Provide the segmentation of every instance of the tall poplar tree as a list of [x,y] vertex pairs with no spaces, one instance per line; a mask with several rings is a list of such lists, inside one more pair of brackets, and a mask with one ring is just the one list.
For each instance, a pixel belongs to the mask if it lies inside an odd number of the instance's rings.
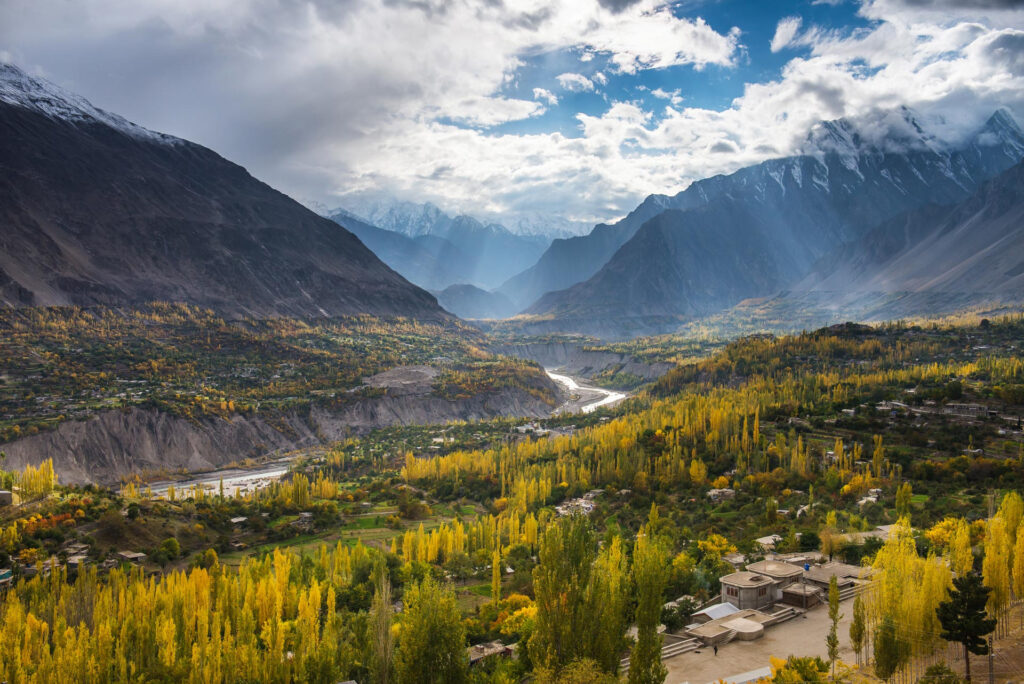
[[387,684],[392,678],[394,645],[391,627],[393,614],[391,583],[387,575],[387,567],[380,563],[375,569],[377,576],[377,585],[369,615],[370,628],[369,633],[371,653],[370,664],[370,677],[373,684]]
[[491,599],[496,603],[501,600],[501,557],[499,549],[494,550],[492,557]]
[[830,630],[826,638],[826,642],[833,680],[835,676],[835,664],[838,657],[839,649],[838,624],[842,617],[839,611],[839,593],[837,579],[835,575],[830,578],[828,599],[829,607]]
[[888,681],[905,660],[908,654],[908,650],[905,643],[901,640],[897,632],[896,622],[891,615],[885,615],[874,633],[875,674],[884,681]]
[[668,576],[668,555],[663,546],[644,529],[638,535],[634,546],[632,575],[637,601],[635,620],[637,628],[637,642],[630,655],[629,684],[662,684],[668,672],[661,660],[662,637],[657,632],[664,599],[664,591]]
[[852,646],[857,654],[858,666],[860,663],[866,635],[866,619],[864,603],[861,597],[857,596],[854,601],[853,616],[849,629],[849,634]]
[[468,681],[468,664],[465,629],[454,595],[450,590],[442,587],[428,576],[423,581],[408,588],[405,594],[405,608],[395,661],[395,672],[397,681],[403,684],[461,684]]
[[528,646],[532,662],[556,673],[571,662],[582,659],[593,659],[605,673],[615,674],[617,669],[625,631],[626,599],[626,561],[619,536],[612,537],[598,555],[596,539],[588,520],[581,516],[571,516],[552,525],[546,530],[540,544],[539,562],[534,571],[534,587],[537,611],[534,631]]

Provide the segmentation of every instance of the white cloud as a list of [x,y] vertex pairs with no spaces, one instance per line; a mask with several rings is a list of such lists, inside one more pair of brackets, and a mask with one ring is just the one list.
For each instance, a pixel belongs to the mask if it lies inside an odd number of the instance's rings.
[[683,100],[679,88],[671,91],[667,91],[661,88],[656,88],[650,92],[656,98],[670,100],[673,105],[679,105]]
[[555,94],[548,90],[543,88],[534,88],[533,93],[534,99],[545,102],[551,106],[557,105],[558,101],[558,98]]
[[776,53],[790,45],[801,26],[803,20],[798,16],[792,16],[781,19],[778,24],[773,38],[770,44],[770,48],[773,53]]
[[968,13],[919,7],[924,0],[868,0],[860,12],[873,21],[868,28],[844,33],[797,25],[779,44],[809,48],[788,61],[776,80],[746,85],[741,95],[722,111],[683,106],[682,93],[660,88],[657,112],[637,102],[610,101],[604,113],[580,116],[572,137],[558,132],[505,133],[479,129],[536,116],[557,103],[557,95],[543,88],[515,91],[524,59],[556,50],[607,62],[629,89],[629,72],[680,64],[729,67],[741,52],[739,31],[719,33],[700,20],[675,18],[658,0],[642,0],[615,13],[590,0],[486,2],[467,0],[345,0],[157,0],[141,3],[124,0],[9,0],[0,3],[0,48],[22,64],[139,123],[209,145],[295,197],[336,205],[347,192],[375,191],[471,212],[541,212],[597,222],[623,214],[650,192],[677,193],[691,181],[796,150],[813,122],[906,104],[944,120],[951,135],[977,124],[1000,104],[1024,116],[1024,12],[995,9]]
[[596,83],[603,86],[607,84],[608,80],[606,75],[602,72],[597,72],[590,78]]
[[595,89],[594,83],[587,77],[577,73],[564,73],[557,76],[557,80],[562,88],[571,92],[589,92]]
[[489,127],[542,114],[545,112],[545,108],[537,102],[497,97],[469,97],[462,100],[448,110],[448,118],[454,121],[477,127]]

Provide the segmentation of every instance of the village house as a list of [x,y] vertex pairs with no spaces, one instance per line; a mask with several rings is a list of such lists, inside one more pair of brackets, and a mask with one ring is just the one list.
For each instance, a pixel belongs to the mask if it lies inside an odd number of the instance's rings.
[[145,553],[132,551],[119,551],[116,555],[119,560],[134,564],[141,564],[147,557]]
[[776,601],[772,579],[763,575],[747,571],[740,571],[724,576],[720,579],[722,600],[731,604],[741,610],[758,609],[771,606]]
[[717,503],[724,500],[733,499],[735,496],[735,490],[731,488],[715,488],[708,491],[707,495],[713,502]]
[[468,647],[467,651],[469,662],[471,667],[488,658],[497,656],[504,657],[510,657],[514,652],[514,646],[510,646],[498,641],[493,641]]

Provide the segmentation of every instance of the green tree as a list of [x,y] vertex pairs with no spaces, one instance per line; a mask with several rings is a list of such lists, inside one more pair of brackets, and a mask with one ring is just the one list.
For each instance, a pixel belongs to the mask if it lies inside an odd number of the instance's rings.
[[634,547],[632,575],[637,601],[635,620],[637,628],[637,642],[631,653],[628,680],[629,684],[662,684],[668,672],[661,660],[662,637],[657,632],[664,600],[664,591],[668,576],[668,554],[662,545],[650,537],[645,529],[638,534]]
[[861,597],[857,596],[854,601],[853,616],[849,629],[849,633],[851,644],[856,652],[858,663],[859,664],[861,660],[861,656],[865,641],[866,631],[866,619],[864,603]]
[[160,550],[166,555],[168,559],[173,560],[177,558],[181,553],[181,548],[180,544],[176,538],[170,537],[161,543]]
[[395,657],[395,672],[397,681],[407,684],[461,684],[468,681],[468,660],[466,654],[465,628],[453,592],[440,586],[429,576],[407,589],[404,596],[405,604],[401,630]]
[[835,678],[835,663],[838,658],[839,648],[838,624],[842,617],[839,611],[839,593],[837,579],[835,575],[830,578],[828,599],[829,607],[830,630],[826,638],[826,642],[832,677]]
[[626,646],[625,633],[628,626],[628,582],[627,561],[621,537],[616,535],[606,542],[597,557],[587,592],[586,614],[589,618],[591,630],[588,637],[588,644],[584,651],[585,656],[594,659],[606,673],[617,674],[621,654]]
[[573,661],[557,671],[547,667],[540,667],[534,673],[534,684],[618,684],[619,680],[614,676],[602,671],[597,662],[591,659],[580,659]]
[[529,643],[530,656],[533,663],[556,671],[582,656],[586,646],[581,642],[588,632],[587,593],[596,554],[596,545],[593,533],[586,519],[581,516],[573,516],[548,527],[541,540],[537,565],[533,572],[537,612],[534,632]]
[[394,647],[392,629],[393,610],[391,584],[387,574],[386,566],[379,564],[375,569],[377,574],[376,589],[370,609],[368,634],[371,652],[369,661],[370,681],[376,684],[387,684],[392,678]]
[[626,572],[620,537],[613,536],[599,555],[596,551],[596,539],[588,520],[581,516],[572,516],[549,526],[541,539],[538,564],[533,573],[537,612],[534,631],[528,645],[531,662],[556,673],[573,661],[589,658],[597,662],[604,672],[616,673],[625,630],[626,598]]
[[964,681],[944,663],[936,663],[928,667],[925,671],[924,675],[918,680],[917,684],[960,684]]
[[891,615],[885,615],[874,634],[875,675],[887,682],[905,660],[908,654],[907,644],[898,636],[895,619]]
[[995,630],[996,620],[987,617],[986,606],[991,589],[983,585],[981,576],[972,573],[953,579],[954,588],[950,591],[948,599],[940,603],[936,610],[942,629],[941,635],[944,640],[962,644],[964,648],[965,672],[967,682],[971,681],[969,657],[971,653],[983,655],[988,653],[988,646],[983,637]]

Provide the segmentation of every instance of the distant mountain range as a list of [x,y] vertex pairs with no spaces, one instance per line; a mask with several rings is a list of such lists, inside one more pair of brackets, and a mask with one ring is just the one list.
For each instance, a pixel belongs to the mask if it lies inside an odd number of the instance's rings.
[[[532,265],[550,244],[550,238],[540,235],[517,234],[496,223],[485,224],[473,217],[465,215],[450,216],[434,205],[397,201],[360,201],[353,199],[351,205],[328,213],[329,217],[345,227],[353,220],[406,237],[409,241],[399,247],[394,238],[378,236],[367,237],[383,247],[381,240],[388,239],[387,257],[377,252],[385,262],[421,286],[440,289],[452,284],[471,284],[485,288],[496,287],[513,275]],[[439,262],[436,266],[422,260],[428,258],[423,250]]]
[[129,305],[154,300],[184,301],[208,307],[230,316],[330,316],[360,313],[436,318],[445,317],[434,297],[391,270],[350,233],[252,177],[243,168],[198,145],[141,128],[43,80],[30,77],[13,65],[0,64],[0,267],[0,305]]
[[474,286],[465,284],[456,284],[434,293],[442,307],[446,310],[464,319],[498,319],[513,316],[517,310],[514,304],[506,297],[499,292],[483,290]]
[[989,179],[1016,164],[1024,153],[1024,135],[1007,111],[996,112],[979,131],[957,145],[948,145],[929,135],[910,110],[900,109],[857,124],[844,120],[822,123],[810,132],[801,155],[772,160],[730,174],[699,181],[674,197],[652,196],[618,224],[597,227],[589,236],[555,241],[534,267],[506,282],[499,290],[520,304],[538,292],[548,292],[527,308],[543,328],[611,336],[670,331],[680,322],[720,311],[748,297],[762,297],[796,285],[833,251],[858,241],[877,227],[909,211],[928,205],[948,205],[964,201]]

